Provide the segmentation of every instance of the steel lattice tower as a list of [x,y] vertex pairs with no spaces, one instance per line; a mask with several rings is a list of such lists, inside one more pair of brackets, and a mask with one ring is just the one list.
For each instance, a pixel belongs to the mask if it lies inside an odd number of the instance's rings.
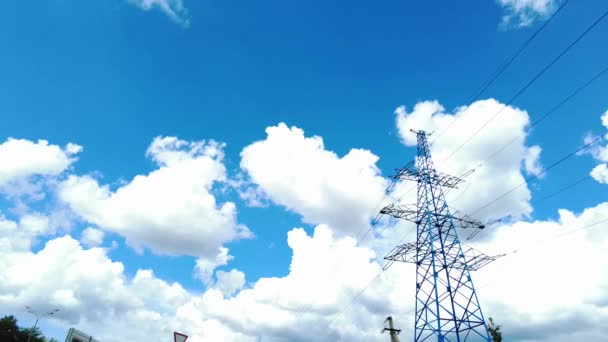
[[450,342],[481,341],[492,342],[484,318],[470,274],[470,270],[477,270],[500,256],[489,257],[469,247],[463,248],[456,231],[457,227],[483,229],[485,225],[449,208],[445,199],[443,188],[455,188],[463,179],[439,173],[435,170],[430,153],[426,131],[413,131],[417,136],[417,156],[416,161],[399,170],[393,178],[397,180],[415,180],[417,184],[417,205],[400,205],[392,204],[382,209],[379,213],[414,222],[417,226],[417,241],[395,247],[385,258],[388,262],[385,269],[396,261],[416,263],[415,342],[428,341]]

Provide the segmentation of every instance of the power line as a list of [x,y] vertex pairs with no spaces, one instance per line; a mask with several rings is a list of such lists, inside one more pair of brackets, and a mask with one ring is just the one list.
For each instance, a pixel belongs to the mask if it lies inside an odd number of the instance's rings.
[[[396,180],[392,179],[391,179],[385,191],[385,193],[374,208],[373,212],[377,212],[382,207],[382,203],[388,196],[388,194],[391,188],[396,184]],[[380,214],[377,214],[370,225],[369,229],[367,231],[361,239],[362,241],[369,233],[374,226],[379,223],[380,219]],[[359,237],[364,228],[360,229],[355,238],[356,241],[359,241],[360,239]]]
[[[608,64],[591,78],[574,90],[572,92],[556,105],[530,124],[527,131],[541,124],[542,122],[575,97],[594,82],[608,72]],[[503,145],[477,165],[472,171],[475,171],[497,156],[502,151],[513,143],[518,140],[519,136],[516,136]],[[412,187],[397,199],[398,202],[416,187]],[[470,186],[470,182],[464,191],[455,199],[452,202],[456,201],[467,191]],[[500,109],[502,110],[508,105],[505,105]],[[455,153],[453,152],[450,157]],[[449,157],[444,160],[445,162]]]
[[416,307],[414,336],[416,341],[438,338],[440,340],[466,340],[469,335],[478,335],[485,340],[490,338],[470,273],[478,266],[482,267],[494,259],[472,249],[464,249],[456,231],[456,227],[467,228],[484,228],[483,224],[470,218],[465,214],[449,210],[442,187],[450,188],[457,186],[463,179],[440,173],[435,170],[428,142],[428,135],[426,131],[411,130],[417,137],[416,165],[410,164],[398,172],[396,178],[417,181],[418,199],[415,206],[401,206],[391,205],[383,209],[381,213],[399,219],[410,221],[416,224],[417,237],[415,242],[396,246],[383,258],[389,262],[383,269],[398,261],[416,264]]
[[[599,137],[584,145],[575,151],[565,156],[540,173],[529,178],[521,184],[512,189],[498,198],[492,201],[473,213],[476,213],[481,210],[509,194],[522,185],[548,171],[594,143],[601,138]],[[592,176],[586,176],[572,183],[567,185],[535,202],[536,204],[555,196],[590,179]],[[352,297],[349,303],[344,310],[345,311],[353,305],[357,298],[359,298],[371,285],[374,281],[382,275],[387,269],[383,267],[368,283],[364,288],[359,291],[356,295]],[[554,239],[558,238],[595,225],[608,221],[608,218],[598,222],[561,234],[557,235]],[[523,248],[520,248],[504,254],[505,257],[518,252]],[[407,232],[402,238],[399,243],[403,242],[407,236],[411,234],[411,232]],[[366,234],[371,231],[371,227]],[[485,284],[480,287],[485,287]]]
[[601,139],[601,136],[600,136],[580,147],[576,150],[566,155],[549,166],[540,172],[536,174],[529,177],[521,183],[509,190],[493,200],[489,202],[472,213],[471,216],[486,208],[490,205],[505,197],[513,192],[525,184],[532,180],[537,178],[545,173],[578,153],[593,144],[597,141]]
[[[522,185],[548,171],[594,143],[602,137],[599,137],[563,157],[544,170],[540,173],[529,178],[521,184],[495,199],[473,213],[476,213],[493,203],[511,193]],[[356,295],[352,297],[349,303],[344,310],[345,311],[353,305],[357,298],[361,296],[371,285],[386,269],[382,268],[368,283],[364,288],[359,291]],[[591,177],[587,176],[580,179],[575,182],[564,187],[553,193],[542,198],[538,202],[545,200],[579,184]],[[584,227],[582,229],[607,221],[608,219],[606,219]],[[402,240],[403,240],[412,232],[409,232],[404,235]],[[515,252],[507,253],[506,255],[517,252],[518,250],[513,251]],[[572,233],[571,231],[566,234]]]
[[533,35],[529,37],[501,67],[495,73],[476,94],[476,95],[468,100],[467,103],[469,103],[479,98],[482,93],[489,88],[489,87],[504,71],[521,53],[534,39],[553,19],[565,6],[569,0],[565,0],[555,12],[544,22],[540,28],[535,31]]
[[[530,124],[528,131],[533,128],[539,125],[547,118],[572,99],[576,96],[582,91],[602,76],[608,72],[608,65],[606,65],[601,71],[595,74],[592,78],[588,80],[573,91],[560,102],[552,108]],[[500,147],[488,157],[478,164],[475,170],[487,164],[486,163],[494,158],[501,152],[506,148],[518,140],[519,136],[516,136]],[[459,200],[464,193],[469,189],[471,183],[470,181],[465,190],[460,193],[452,202],[453,203]]]
[[[608,15],[608,11],[606,11],[571,43],[555,58],[546,66],[520,90],[496,113],[487,121],[463,143],[452,152],[443,162],[447,161],[449,159],[461,148],[465,145],[477,134],[486,127],[489,122],[496,118],[501,112],[524,92],[573,47],[589,32]],[[545,119],[551,114],[575,96],[581,91],[605,73],[608,69],[607,67],[572,93],[556,106],[533,123],[530,127],[537,125]],[[523,50],[530,42],[566,4],[569,0],[566,0],[541,28],[523,44],[520,50]],[[491,159],[515,140],[514,139],[502,146],[502,147],[492,155],[477,166],[477,168],[482,166],[486,162]],[[521,51],[514,53],[515,58]],[[439,136],[451,126],[449,125]],[[406,194],[412,190],[410,189]],[[438,137],[434,140],[437,141]],[[507,62],[508,67],[509,62]]]
[[[378,213],[372,222],[372,223],[369,228],[363,236],[360,241],[360,242],[364,241],[365,239],[371,231],[381,220],[382,214]],[[400,203],[403,198],[413,190],[417,188],[414,186],[409,189],[394,202],[396,203]],[[478,168],[475,168],[459,176],[459,178],[463,179],[476,170]],[[453,188],[448,188],[445,192],[446,196]],[[361,234],[357,234],[357,241],[359,241],[359,240],[358,236]],[[387,197],[386,194],[383,198],[383,199]],[[392,184],[396,183],[394,180]]]
[[[563,157],[539,173],[530,177],[523,182],[477,210],[470,215],[472,215],[478,212],[497,201],[505,197],[523,185],[536,178],[537,178],[551,169],[557,166],[574,155],[598,141],[602,137],[599,137],[584,145],[575,151]],[[608,71],[608,66],[607,66],[589,80],[575,90],[559,103],[531,124],[530,128],[537,126],[550,115],[581,92],[583,90]],[[589,175],[578,180],[559,189],[559,190],[544,197],[534,202],[537,204],[557,195],[591,178]],[[474,170],[475,171],[497,155],[501,151],[514,142],[517,139],[513,139],[501,147],[489,157],[480,163]],[[470,185],[470,182],[467,187],[455,200],[459,199],[463,193],[467,191]],[[404,195],[399,198],[400,201],[408,193],[414,188],[410,188]],[[473,234],[468,237],[469,240],[478,234]],[[365,236],[371,231],[372,227],[371,226]],[[480,229],[477,233],[482,231]]]
[[[558,104],[551,109],[536,120],[532,122],[528,129],[530,129],[538,125],[558,109],[577,95],[583,90],[606,73],[608,70],[608,65],[594,76],[571,93]],[[517,140],[517,137],[516,137],[505,144],[486,159],[482,164],[492,159],[503,150],[512,143]]]
[[[608,222],[608,218],[606,218],[584,226],[579,228],[573,229],[551,237],[550,238],[538,241],[535,242],[534,247],[536,248],[538,243],[544,243],[549,241],[553,241],[561,238],[565,236],[570,235],[579,231],[584,230],[602,223],[607,222]],[[514,254],[519,252],[523,249],[526,249],[531,247],[531,243],[527,246],[518,248],[509,253]]]
[[[582,227],[570,230],[545,239],[535,241],[534,243],[530,243],[521,247],[515,249],[509,252],[503,253],[503,256],[496,261],[504,260],[505,257],[519,253],[523,250],[524,252],[529,250],[532,246],[535,250],[539,246],[537,245],[552,241],[557,240],[565,236],[570,235],[579,231],[584,230],[603,223],[608,222],[608,218],[603,219]],[[484,288],[491,284],[498,279],[494,279],[477,287],[479,289]]]
[[[520,91],[491,118],[477,131],[455,150],[444,161],[449,159],[462,147],[467,143],[480,131],[512,102],[518,97],[555,63],[585,35],[608,14],[608,10],[604,15],[597,20],[561,53]],[[565,6],[569,0],[565,0],[547,21],[515,51],[513,55],[491,76],[490,80],[485,82],[473,97],[475,99],[480,96],[517,57]],[[551,110],[530,126],[530,128],[538,124],[589,85],[607,71],[608,67],[594,77],[579,88]],[[491,156],[478,165],[475,170],[484,165],[484,163],[491,159],[501,151],[516,140],[516,137],[503,146]],[[445,129],[440,132],[433,142],[436,142],[442,134],[450,128],[456,120],[456,117]],[[378,221],[375,218],[374,222],[364,235],[366,237]],[[398,202],[416,187],[412,187],[401,196],[399,197]],[[381,201],[387,197],[385,195]],[[361,233],[359,232],[357,239]],[[458,198],[462,195],[461,193]]]
[[[341,311],[345,311],[353,305],[356,299],[362,295],[371,285],[375,280],[379,278],[382,274],[388,270],[388,268],[384,267],[382,267],[378,273],[368,282],[366,286],[359,291],[356,295],[352,297],[349,303],[345,308],[345,309]],[[401,240],[400,240],[399,244],[405,240],[405,238],[411,234],[411,231],[408,231],[407,233],[403,235]],[[386,255],[390,250],[383,254]],[[331,322],[334,320],[330,321]]]
[[[467,101],[466,103],[471,103],[479,98],[498,78],[514,61],[523,51],[553,19],[565,6],[569,0],[565,0],[560,6],[527,40],[522,43],[518,49],[489,77],[475,92]],[[455,117],[446,128],[441,131],[434,140],[433,143],[436,141],[457,121],[458,117]]]
[[[560,6],[528,39],[524,41],[504,63],[496,69],[492,75],[472,94],[467,103],[469,103],[479,98],[498,78],[515,60],[523,51],[545,28],[564,7],[570,0],[565,0]],[[445,129],[438,133],[431,145],[436,141],[454,124],[458,117],[455,117]],[[414,188],[411,188],[402,196],[397,200],[399,201]],[[369,232],[369,229],[366,233],[366,236]]]
[[[342,311],[344,312],[353,305],[356,300],[357,299],[371,286],[373,282],[377,279],[385,272],[386,272],[386,269],[382,268],[380,268],[379,272],[372,278],[370,280],[366,285],[353,296],[350,298],[350,302],[346,305]],[[299,311],[306,311],[312,308],[313,304],[311,303],[307,305],[302,309],[299,309]],[[333,321],[337,318],[334,318],[329,321],[329,323],[333,323]]]
[[[538,125],[581,92],[595,81],[605,74],[608,70],[608,65],[590,79],[577,88],[556,105],[533,122],[528,129],[530,129]],[[488,157],[476,166],[472,171],[475,171],[484,165],[495,157],[507,147],[517,140],[518,136],[504,144]],[[510,193],[529,181],[539,176],[571,156],[573,155],[569,155],[555,163],[540,173],[531,177],[515,188],[510,190]],[[379,220],[375,219],[373,223],[364,235],[362,239],[365,239]],[[463,194],[470,188],[471,181],[467,186],[453,201],[454,202],[460,199]],[[398,198],[397,202],[400,202],[408,193],[412,191],[415,187],[412,187]],[[596,138],[595,140],[581,148],[582,150],[596,141],[600,138]],[[582,181],[576,181],[574,185],[578,184]],[[473,234],[468,238],[471,238],[478,234]],[[589,179],[587,175],[583,180]],[[476,210],[473,214],[478,212],[480,210]],[[503,194],[504,196],[509,195],[508,194]],[[382,200],[387,197],[385,195]],[[578,150],[573,153],[578,153]],[[568,188],[559,191],[564,191]]]
[[[534,201],[533,205],[537,205],[570,189],[577,186],[586,181],[592,179],[592,175],[587,175],[579,179],[574,182],[567,185],[550,194],[543,197],[535,201]],[[483,233],[485,230],[477,230],[470,234],[467,238],[467,240],[472,240],[476,236],[484,234]],[[526,212],[528,210],[526,209],[520,211],[506,215],[505,217],[516,217]]]
[[[371,286],[373,282],[381,276],[387,269],[383,268],[367,283],[367,285],[357,292],[356,295],[351,298],[349,303],[341,312],[346,312],[365,291]],[[607,218],[573,230],[568,231],[545,240],[537,241],[537,243],[541,243],[558,239],[564,236],[569,235],[578,231],[586,229],[608,221],[608,218]],[[590,178],[589,176],[582,178],[571,184],[541,199],[544,200],[554,196],[561,192],[573,187]],[[503,256],[499,259],[502,259],[507,256],[518,253],[523,249],[526,249],[526,247],[521,247],[516,249],[509,252],[503,253]],[[478,289],[486,287],[489,284],[487,283],[477,287]],[[410,234],[405,234],[401,240],[400,244],[401,242]],[[329,322],[333,322],[334,318]]]
[[[531,129],[538,125],[569,101],[602,76],[608,71],[608,65],[593,76],[593,77],[577,88],[556,105],[540,117],[531,123],[528,129]],[[583,182],[591,178],[591,176],[586,176],[568,185],[554,193],[540,199],[536,204],[541,202]],[[518,136],[504,144],[488,157],[479,164],[476,169],[484,165],[495,157],[507,147],[517,140]],[[562,162],[573,155],[569,155],[554,164],[549,168],[551,168]],[[482,231],[476,231],[468,237],[468,241],[481,232]],[[456,201],[469,189],[470,183],[468,187],[453,201]],[[581,148],[581,150],[592,144],[600,138],[598,138]],[[541,174],[537,174],[524,182],[525,183],[539,176]],[[508,192],[510,193],[523,184],[520,185]],[[542,173],[549,171],[546,168]],[[473,213],[477,213],[480,209]],[[578,152],[574,152],[575,155]]]
[[569,51],[573,47],[608,15],[608,9],[584,31],[547,65],[542,69],[518,91],[503,105],[501,109],[492,116],[479,128],[452,152],[447,158],[442,161],[442,163],[448,160],[458,151],[469,142],[503,111],[506,107],[510,105],[532,85],[547,71]]
[[[355,301],[369,288],[374,281],[382,275],[385,271],[386,270],[382,269],[367,283],[367,285],[359,291],[356,295],[351,298],[349,304],[343,308],[342,312],[347,312],[348,309],[354,305]],[[329,321],[330,325],[333,323],[336,318],[335,317]]]
[[[522,88],[495,114],[487,121],[463,143],[452,152],[444,161],[449,159],[461,148],[465,145],[477,134],[486,127],[488,123],[495,119],[504,109],[520,96],[573,47],[589,32],[608,15],[608,10],[581,34]],[[485,83],[475,96],[480,96],[516,58],[523,50],[553,18],[565,5],[569,1],[566,0],[560,7],[540,29],[524,43],[506,63],[491,77],[490,81]],[[598,137],[591,142],[585,145],[574,152],[564,157],[539,173],[530,177],[522,183],[479,209],[472,214],[474,214],[508,195],[524,184],[540,176],[598,140]],[[554,111],[568,101],[596,79],[600,77],[606,70],[605,68],[601,73],[592,79],[543,116],[532,125],[538,124]],[[367,289],[375,279],[382,275],[382,270],[378,275],[371,280],[366,287],[357,294],[353,299],[350,304]],[[453,120],[447,128],[439,134],[435,141],[452,125],[455,120]],[[365,238],[377,221],[376,221],[365,234]],[[400,199],[412,190],[410,188]],[[386,198],[386,194],[381,200],[380,203]],[[488,160],[494,157],[493,154]],[[512,144],[512,141],[506,144]],[[501,150],[507,147],[503,146]]]
[[[358,291],[354,296],[350,298],[350,302],[345,306],[343,310],[337,310],[337,312],[345,312],[354,304],[355,300],[363,294],[371,285],[374,281],[382,275],[386,270],[381,268],[377,274],[371,279],[370,280],[365,287]],[[314,304],[313,303],[309,303],[302,308],[297,309],[297,311],[304,312],[309,311],[307,310],[313,309],[312,308]],[[338,317],[333,317],[335,318],[330,319],[328,323],[330,323],[327,325],[331,326],[337,318]]]
[[[369,282],[350,299],[349,303],[341,312],[346,312],[349,308],[353,306],[355,302],[372,284],[376,280],[386,271],[389,269],[383,267]],[[542,199],[543,200],[556,195],[561,192],[565,191],[569,188],[573,187],[590,178],[589,176],[588,176],[581,179],[576,182],[569,185],[549,195]],[[608,221],[608,218],[598,222],[570,231],[558,235],[552,238],[556,239],[561,237],[590,227]],[[520,248],[503,254],[503,257],[506,256],[517,253],[524,248]],[[402,238],[398,244],[401,244],[405,239],[405,238],[411,234],[411,232],[407,232]],[[484,284],[477,288],[483,288],[488,284]],[[329,322],[333,322],[334,318]]]

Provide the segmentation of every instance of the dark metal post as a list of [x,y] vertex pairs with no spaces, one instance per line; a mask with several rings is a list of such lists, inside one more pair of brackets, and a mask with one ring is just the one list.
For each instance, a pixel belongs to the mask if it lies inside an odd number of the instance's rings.
[[386,331],[388,331],[390,335],[391,338],[391,342],[399,342],[398,334],[402,331],[399,329],[395,329],[393,325],[393,320],[391,316],[390,316],[385,320],[385,324],[388,320],[389,326],[388,328],[385,327],[382,332],[383,333]]

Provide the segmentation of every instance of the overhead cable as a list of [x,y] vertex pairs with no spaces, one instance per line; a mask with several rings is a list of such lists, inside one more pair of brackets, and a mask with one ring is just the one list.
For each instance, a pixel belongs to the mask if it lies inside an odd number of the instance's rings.
[[458,151],[475,137],[480,132],[487,127],[487,125],[497,117],[506,107],[510,105],[531,86],[547,71],[580,41],[584,37],[603,20],[608,16],[608,10],[607,10],[588,27],[573,41],[564,49],[548,64],[543,68],[506,102],[501,108],[501,109],[494,114],[480,127],[453,151],[447,158],[442,161],[442,163],[448,160]]
[[[553,19],[565,6],[569,0],[565,0],[559,7],[526,41],[521,44],[519,48],[515,50],[513,54],[486,80],[465,103],[471,103],[480,98],[480,97],[498,78],[515,60],[523,51],[545,28]],[[440,136],[441,136],[457,121],[458,117],[454,117],[454,119],[449,123],[447,127],[440,132],[438,134],[431,144],[438,140]]]

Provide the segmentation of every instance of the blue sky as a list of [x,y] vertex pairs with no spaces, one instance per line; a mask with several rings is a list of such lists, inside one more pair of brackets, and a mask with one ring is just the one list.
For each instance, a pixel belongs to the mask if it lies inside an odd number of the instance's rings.
[[[513,1],[384,1],[380,3],[308,1],[167,1],[177,16],[172,18],[159,5],[146,8],[144,2],[117,0],[55,0],[40,2],[23,1],[6,3],[0,15],[0,112],[3,118],[1,141],[10,137],[35,141],[41,138],[61,147],[71,142],[83,147],[76,160],[58,179],[90,174],[113,191],[158,167],[145,153],[156,136],[173,136],[185,141],[213,140],[226,143],[223,160],[229,180],[243,176],[264,191],[241,166],[241,151],[254,142],[266,139],[266,128],[283,123],[303,129],[307,137],[322,136],[325,149],[342,157],[354,148],[368,150],[380,158],[376,164],[384,178],[411,159],[416,149],[404,145],[395,118],[395,109],[403,104],[409,114],[418,102],[438,100],[448,114],[465,105],[480,84],[547,18],[547,13],[528,11],[534,22],[522,27],[516,17],[510,24],[500,24]],[[235,202],[238,223],[246,225],[256,238],[230,239],[223,244],[235,258],[217,270],[237,269],[245,273],[247,284],[255,284],[259,279],[289,275],[293,248],[287,245],[287,232],[301,226],[311,235],[320,221],[303,219],[307,215],[270,196],[264,207],[251,206],[239,196],[239,190],[224,184],[215,184],[212,191],[218,203]],[[482,96],[504,103],[607,8],[600,0],[570,2],[514,63]],[[604,21],[586,36],[513,104],[533,121],[606,66],[608,24]],[[586,134],[606,134],[599,117],[608,109],[605,93],[608,81],[604,76],[526,135],[525,146],[541,145],[540,165],[547,166],[581,145]],[[126,279],[133,278],[139,269],[152,269],[157,277],[169,283],[177,282],[190,292],[201,293],[211,286],[194,277],[195,255],[165,256],[147,248],[140,254],[125,242],[125,236],[75,212],[69,234],[78,240],[81,230],[92,225],[106,232],[103,247],[116,240],[118,247],[107,252],[107,257],[124,265]],[[591,180],[534,207],[529,221],[557,219],[562,208],[579,213],[606,200],[605,186]],[[533,200],[540,198],[589,173],[599,161],[588,154],[573,158],[528,185]],[[45,200],[28,202],[29,210],[48,213],[62,202],[49,184]],[[0,209],[7,219],[18,221],[13,196],[5,195]],[[38,236],[31,249],[36,254],[61,233]],[[70,322],[66,320],[45,326],[59,337]],[[542,0],[553,12],[559,2]],[[23,322],[31,320],[20,312]]]

